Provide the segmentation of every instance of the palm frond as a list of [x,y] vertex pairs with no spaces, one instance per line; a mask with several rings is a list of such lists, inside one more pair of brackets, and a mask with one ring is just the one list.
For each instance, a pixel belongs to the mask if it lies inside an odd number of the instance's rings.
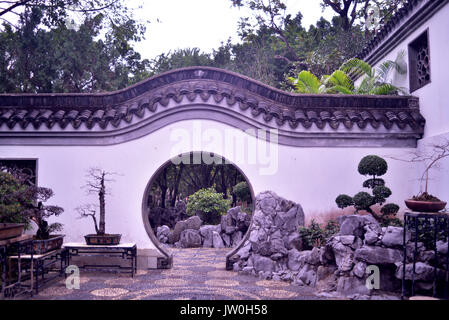
[[298,93],[320,93],[321,82],[318,79],[318,78],[309,71],[301,71],[298,75],[298,76],[295,80],[294,85]]
[[349,95],[354,94],[353,90],[351,90],[344,86],[338,85],[337,85],[330,87],[326,88],[326,93],[331,93],[333,94],[338,93],[345,94]]
[[364,74],[368,76],[368,77],[372,77],[373,75],[373,69],[370,64],[364,61],[357,58],[352,58],[343,63],[343,65],[338,69],[348,74],[354,74],[360,76]]
[[398,88],[393,85],[388,83],[385,83],[374,87],[369,93],[375,95],[388,95],[397,93],[398,89]]
[[337,70],[331,74],[328,79],[328,82],[335,86],[341,86],[346,88],[352,92],[354,88],[354,86],[353,82],[348,75],[344,72],[340,70]]

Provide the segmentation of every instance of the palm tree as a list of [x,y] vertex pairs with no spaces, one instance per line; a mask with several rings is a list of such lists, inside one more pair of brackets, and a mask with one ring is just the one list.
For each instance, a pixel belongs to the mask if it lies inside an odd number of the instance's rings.
[[[391,95],[401,92],[405,92],[402,88],[398,88],[388,82],[388,75],[394,69],[401,74],[406,73],[406,69],[401,65],[400,61],[405,53],[401,51],[395,61],[388,60],[384,62],[376,69],[366,62],[357,58],[352,58],[347,61],[337,70],[330,75],[326,75],[321,78],[321,81],[309,71],[301,71],[296,78],[290,77],[288,79],[294,86],[297,93],[309,93],[318,94],[322,93],[343,94]],[[356,87],[352,78],[363,77],[359,86]]]
[[351,75],[357,77],[363,77],[359,86],[353,89],[353,94],[385,95],[397,94],[400,92],[404,92],[404,90],[393,85],[388,81],[388,75],[394,68],[399,74],[404,74],[407,72],[400,62],[405,54],[402,50],[398,55],[395,61],[389,60],[383,62],[378,68],[374,68],[365,61],[355,58],[350,59],[343,64],[339,69],[347,75]]
[[321,93],[325,93],[325,88],[317,77],[309,71],[301,71],[296,78],[288,77],[288,81],[294,85],[296,92],[301,93],[311,93],[316,94]]

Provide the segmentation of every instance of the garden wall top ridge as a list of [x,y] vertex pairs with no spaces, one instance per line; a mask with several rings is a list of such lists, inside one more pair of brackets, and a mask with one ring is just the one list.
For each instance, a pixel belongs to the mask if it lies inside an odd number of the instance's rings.
[[150,126],[146,134],[159,128],[163,123],[174,122],[184,119],[216,119],[242,129],[250,127],[267,128],[279,127],[286,136],[286,144],[295,144],[294,139],[304,139],[304,134],[311,138],[314,131],[331,130],[332,138],[350,138],[334,135],[339,134],[346,135],[361,132],[368,138],[368,133],[377,134],[376,139],[384,139],[386,134],[411,141],[421,138],[424,131],[425,120],[419,111],[419,99],[412,96],[367,96],[320,94],[299,94],[283,91],[236,73],[211,67],[188,67],[167,72],[153,77],[121,90],[105,93],[17,94],[0,94],[0,136],[11,139],[13,135],[22,135],[21,130],[27,131],[27,137],[42,131],[52,131],[54,136],[62,131],[83,133],[88,138],[93,128],[112,134],[114,130],[132,131],[136,123]]

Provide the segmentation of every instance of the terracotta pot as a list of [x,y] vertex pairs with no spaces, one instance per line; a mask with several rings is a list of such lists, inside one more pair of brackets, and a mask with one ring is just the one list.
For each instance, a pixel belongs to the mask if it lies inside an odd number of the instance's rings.
[[50,235],[49,239],[42,240],[34,239],[33,240],[33,253],[36,254],[41,254],[61,248],[63,241],[64,235]]
[[447,203],[442,201],[434,202],[436,201],[421,201],[409,200],[405,200],[405,203],[407,207],[413,211],[418,212],[428,212],[435,213],[440,211],[444,209]]
[[100,235],[94,234],[90,234],[85,236],[86,244],[89,245],[116,245],[120,244],[121,234],[110,234]]
[[24,227],[24,224],[6,223],[1,223],[0,226],[0,240],[3,240],[18,237],[22,235]]

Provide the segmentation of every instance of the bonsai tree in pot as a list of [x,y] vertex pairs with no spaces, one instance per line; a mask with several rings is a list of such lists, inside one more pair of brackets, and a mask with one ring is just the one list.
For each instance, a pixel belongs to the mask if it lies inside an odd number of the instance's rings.
[[410,155],[407,159],[403,159],[394,157],[390,157],[391,159],[413,163],[420,163],[424,164],[424,170],[420,178],[421,184],[421,188],[420,193],[405,201],[408,208],[414,211],[423,212],[437,212],[443,210],[447,203],[441,200],[437,197],[429,193],[429,175],[430,171],[436,169],[443,159],[449,158],[449,140],[443,139],[438,143],[427,146],[426,151],[418,151],[410,153]]
[[[117,173],[108,172],[98,168],[90,168],[87,175],[88,180],[83,188],[87,189],[87,194],[98,194],[99,204],[98,206],[91,204],[81,206],[76,209],[80,215],[81,218],[91,217],[93,220],[96,234],[90,234],[85,236],[86,243],[94,245],[115,245],[120,243],[121,234],[107,234],[105,226],[106,206],[106,197],[109,193],[106,188],[106,183],[115,181],[109,178]],[[97,211],[99,211],[99,219],[97,224]]]
[[[336,203],[339,208],[343,209],[347,207],[354,206],[356,214],[360,211],[365,211],[369,213],[380,223],[385,226],[388,225],[401,225],[400,220],[395,216],[399,210],[399,206],[392,203],[383,205],[386,201],[387,198],[391,196],[392,192],[389,188],[385,186],[385,181],[379,177],[384,175],[388,169],[388,163],[382,158],[375,155],[368,155],[361,160],[358,166],[358,172],[362,175],[371,177],[363,183],[363,187],[372,190],[372,194],[365,192],[360,192],[352,197],[343,193],[336,198]],[[375,213],[372,206],[377,204],[384,206],[380,209],[380,214]]]
[[34,250],[36,254],[42,253],[59,248],[62,244],[64,235],[54,235],[51,233],[62,230],[62,224],[58,223],[49,224],[46,220],[52,216],[58,216],[64,211],[61,207],[53,205],[44,205],[43,203],[49,200],[55,194],[51,188],[39,187],[30,183],[31,179],[26,172],[12,171],[12,173],[0,172],[0,222],[5,223],[21,223],[27,230],[33,221],[37,227],[37,231],[34,237]]

